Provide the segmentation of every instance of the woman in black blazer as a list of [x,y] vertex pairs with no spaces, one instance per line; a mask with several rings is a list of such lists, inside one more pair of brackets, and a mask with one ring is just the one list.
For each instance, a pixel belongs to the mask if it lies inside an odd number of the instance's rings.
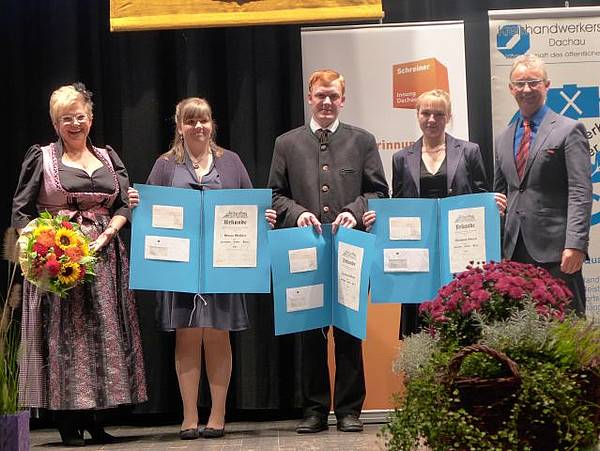
[[[488,191],[487,179],[479,145],[453,137],[445,132],[446,126],[451,118],[451,103],[448,93],[438,88],[421,94],[416,103],[417,119],[423,135],[413,145],[394,154],[393,159],[392,182],[393,187],[392,198],[441,198],[457,195]],[[400,332],[401,338],[416,332],[420,329],[421,324],[417,314],[418,304],[403,304],[401,308],[401,319]],[[367,211],[363,216],[364,224],[368,231],[376,219],[375,211]]]

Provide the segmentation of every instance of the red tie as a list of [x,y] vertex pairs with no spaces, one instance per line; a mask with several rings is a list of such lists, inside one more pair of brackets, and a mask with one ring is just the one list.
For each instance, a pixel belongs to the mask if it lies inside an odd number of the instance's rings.
[[516,158],[516,163],[517,173],[521,181],[524,174],[528,156],[531,140],[531,122],[528,120],[524,120],[523,123],[524,130],[522,138],[517,151]]

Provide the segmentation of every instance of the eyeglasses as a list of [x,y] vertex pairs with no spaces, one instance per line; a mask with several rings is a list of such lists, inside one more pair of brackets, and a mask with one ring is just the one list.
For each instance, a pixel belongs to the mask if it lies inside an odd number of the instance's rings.
[[88,115],[84,113],[78,113],[80,114],[72,115],[65,115],[60,117],[59,120],[61,124],[66,125],[71,125],[75,123],[75,122],[79,123],[83,123],[87,122],[88,118]]
[[533,80],[523,80],[511,81],[511,85],[516,89],[518,90],[522,90],[526,87],[524,86],[529,86],[530,89],[533,89],[537,87],[542,83],[545,81],[541,79],[535,79]]

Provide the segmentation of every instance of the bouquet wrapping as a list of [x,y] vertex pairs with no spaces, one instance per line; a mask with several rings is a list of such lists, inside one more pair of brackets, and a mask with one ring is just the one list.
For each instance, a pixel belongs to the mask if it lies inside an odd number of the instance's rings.
[[18,241],[19,251],[19,260],[22,272],[26,280],[43,290],[64,297],[68,291],[79,284],[93,279],[96,259],[89,247],[90,241],[83,233],[77,223],[71,222],[67,216],[60,215],[52,216],[48,211],[41,213],[39,217],[33,220],[23,229]]

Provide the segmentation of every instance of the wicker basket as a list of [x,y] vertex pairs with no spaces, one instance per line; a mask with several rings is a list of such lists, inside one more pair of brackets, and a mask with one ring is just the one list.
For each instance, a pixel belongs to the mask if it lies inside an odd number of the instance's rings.
[[[503,421],[508,418],[509,413],[513,406],[515,400],[514,396],[520,388],[521,380],[517,364],[505,354],[485,345],[477,344],[463,348],[455,354],[448,366],[447,373],[442,380],[447,386],[458,390],[460,401],[457,405],[457,409],[462,408],[478,420],[478,428],[493,434],[499,430]],[[507,366],[512,376],[487,379],[476,377],[457,377],[463,361],[468,355],[479,352],[485,353]]]

